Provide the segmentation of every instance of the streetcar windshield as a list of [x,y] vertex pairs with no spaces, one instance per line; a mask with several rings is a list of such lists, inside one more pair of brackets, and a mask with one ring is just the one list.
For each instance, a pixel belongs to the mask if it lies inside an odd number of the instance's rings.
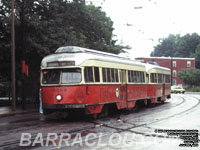
[[81,69],[79,68],[68,68],[64,69],[55,69],[43,70],[42,75],[43,73],[42,79],[42,83],[45,84],[65,84],[76,83],[80,83],[81,81]]
[[67,68],[69,69],[64,69],[62,70],[61,81],[62,84],[75,83],[80,83],[81,81],[81,69],[79,68],[69,68],[71,69]]
[[42,83],[45,84],[59,84],[60,76],[60,72],[62,72],[58,69],[52,69],[48,70],[44,70],[43,73]]

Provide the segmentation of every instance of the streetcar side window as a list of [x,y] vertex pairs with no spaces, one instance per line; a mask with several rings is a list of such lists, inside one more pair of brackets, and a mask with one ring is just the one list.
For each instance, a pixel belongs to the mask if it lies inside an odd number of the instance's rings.
[[149,74],[146,73],[146,83],[149,83]]
[[109,68],[102,68],[102,70],[103,82],[119,82],[118,70],[117,69]]
[[139,71],[135,71],[138,73],[136,73],[137,77],[137,83],[138,83],[141,81],[140,78],[141,80],[140,76],[140,72]]
[[141,72],[142,83],[145,83],[145,79],[144,72]]
[[137,76],[136,71],[133,71],[133,82],[137,82]]
[[162,74],[158,74],[158,83],[163,83],[163,75]]
[[94,70],[95,82],[100,82],[99,69],[98,67],[94,67]]
[[107,82],[111,82],[111,69],[109,68],[107,68]]
[[150,76],[151,80],[151,83],[157,83],[157,74],[156,73],[152,73]]
[[115,82],[115,80],[114,69],[111,69],[111,82]]
[[128,74],[128,82],[133,83],[131,82],[138,83],[144,83],[145,81],[145,79],[144,72],[138,71],[130,71],[129,69]]
[[117,69],[114,69],[115,75],[115,82],[119,82],[118,71]]
[[140,72],[140,82],[143,83],[145,82],[144,76],[144,72]]
[[92,67],[85,67],[84,72],[85,82],[94,82],[93,76],[93,72]]
[[122,76],[122,70],[120,70],[120,82],[122,82],[123,81]]
[[120,73],[120,82],[127,82],[126,71],[127,70],[121,70]]
[[132,72],[134,72],[129,70],[128,71],[128,82],[132,82],[133,80]]
[[165,83],[170,83],[171,82],[170,79],[170,75],[165,75]]
[[102,70],[103,82],[106,82],[107,80],[106,72],[106,68],[102,68]]
[[134,82],[134,71],[130,71],[130,82]]

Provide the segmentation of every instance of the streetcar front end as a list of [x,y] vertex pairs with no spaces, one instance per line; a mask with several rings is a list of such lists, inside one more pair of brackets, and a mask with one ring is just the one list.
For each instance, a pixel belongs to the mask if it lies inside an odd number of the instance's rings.
[[84,97],[83,92],[84,90],[82,85],[81,87],[82,79],[82,68],[78,67],[66,67],[64,68],[60,68],[42,69],[41,72],[41,92],[42,106],[45,113],[51,112],[59,110],[67,110],[75,108],[80,108],[80,109],[85,107],[84,102]]

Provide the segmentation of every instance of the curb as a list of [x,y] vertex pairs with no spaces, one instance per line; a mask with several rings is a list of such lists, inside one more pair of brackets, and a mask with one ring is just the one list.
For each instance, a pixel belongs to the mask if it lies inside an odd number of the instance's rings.
[[185,92],[185,94],[200,94],[200,92]]

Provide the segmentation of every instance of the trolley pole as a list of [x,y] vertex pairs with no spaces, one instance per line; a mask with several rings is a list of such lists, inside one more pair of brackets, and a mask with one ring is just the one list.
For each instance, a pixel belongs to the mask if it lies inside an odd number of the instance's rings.
[[14,25],[15,27],[14,20],[14,0],[11,0],[11,78],[12,84],[11,82],[12,90],[12,110],[15,111],[16,111],[16,88],[15,84],[16,80],[15,75],[15,29]]

